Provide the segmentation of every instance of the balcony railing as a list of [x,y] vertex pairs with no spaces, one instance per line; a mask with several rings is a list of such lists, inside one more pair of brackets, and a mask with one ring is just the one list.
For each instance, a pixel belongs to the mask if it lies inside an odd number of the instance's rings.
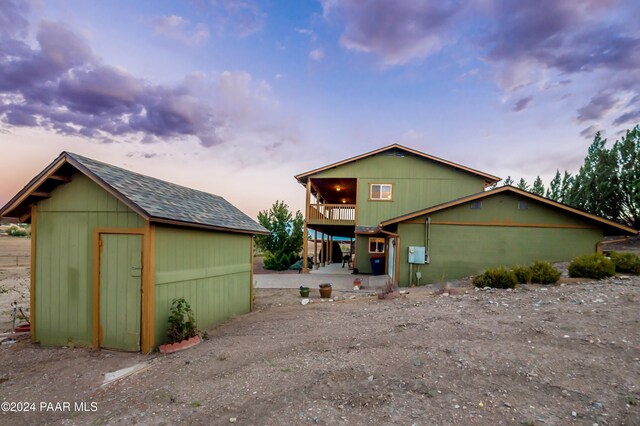
[[355,204],[309,204],[309,215],[307,219],[307,223],[314,224],[341,225],[355,225]]

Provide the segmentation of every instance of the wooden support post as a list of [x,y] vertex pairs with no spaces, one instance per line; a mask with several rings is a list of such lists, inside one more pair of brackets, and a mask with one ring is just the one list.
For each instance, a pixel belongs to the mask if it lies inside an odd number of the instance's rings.
[[395,285],[399,285],[400,260],[400,254],[401,248],[400,244],[401,238],[399,235],[398,237],[396,237],[395,257],[394,266],[395,270],[394,273]]
[[302,273],[308,273],[309,271],[308,258],[308,228],[306,220],[305,221],[303,227],[303,252],[302,257],[303,255]]
[[319,267],[318,255],[317,250],[317,229],[314,229],[314,268],[317,270]]
[[305,217],[303,229],[303,273],[309,273],[308,256],[308,225],[310,205],[311,187],[311,178],[309,178],[306,187]]
[[322,232],[322,238],[321,251],[322,267],[325,267],[326,265],[326,255],[325,238],[325,234],[326,233]]

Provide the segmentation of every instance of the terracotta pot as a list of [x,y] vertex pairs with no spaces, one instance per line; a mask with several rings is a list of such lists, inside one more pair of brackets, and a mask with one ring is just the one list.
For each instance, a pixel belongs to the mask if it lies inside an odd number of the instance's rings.
[[331,284],[320,284],[319,287],[321,298],[330,298],[331,296],[332,289]]
[[362,283],[362,279],[358,278],[357,278],[353,280],[354,290],[359,290],[361,287]]
[[159,352],[164,354],[168,354],[184,350],[197,345],[202,341],[200,336],[196,334],[196,336],[180,342],[172,343],[159,346]]

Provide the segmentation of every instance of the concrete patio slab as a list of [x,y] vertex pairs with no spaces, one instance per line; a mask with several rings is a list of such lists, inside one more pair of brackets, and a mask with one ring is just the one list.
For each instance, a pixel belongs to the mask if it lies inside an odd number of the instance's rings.
[[333,288],[337,290],[352,290],[354,280],[359,277],[362,281],[362,289],[372,289],[383,286],[387,282],[388,276],[379,276],[344,274],[322,274],[315,270],[314,273],[304,274],[258,274],[254,275],[254,280],[257,288],[272,288],[276,289],[298,288],[301,286],[317,289],[319,284],[324,283],[331,283]]

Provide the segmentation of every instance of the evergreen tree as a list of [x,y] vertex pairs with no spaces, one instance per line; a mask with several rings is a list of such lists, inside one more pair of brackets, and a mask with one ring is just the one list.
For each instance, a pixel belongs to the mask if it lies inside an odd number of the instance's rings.
[[532,193],[537,195],[544,196],[544,186],[542,180],[538,175],[534,182],[531,191]]
[[597,133],[578,174],[573,177],[566,172],[561,185],[561,197],[565,203],[603,217],[626,224],[637,229],[640,225],[640,125],[627,132],[621,140],[615,142],[611,149],[606,149],[606,140]]
[[304,220],[301,212],[297,211],[294,217],[287,204],[282,201],[276,201],[272,206],[270,210],[265,210],[258,213],[258,220],[260,224],[270,231],[270,235],[260,235],[256,236],[256,245],[263,250],[279,255],[283,254],[297,253],[302,249],[303,239],[303,226]]
[[503,186],[512,185],[513,185],[513,179],[509,176],[503,181]]
[[587,210],[586,192],[589,192],[585,189],[586,175],[584,166],[581,166],[579,172],[571,178],[570,185],[566,187],[565,203],[584,210]]
[[527,182],[523,179],[525,178],[521,178],[517,186],[517,188],[522,190],[527,191],[529,190],[529,186]]
[[568,204],[568,194],[574,182],[574,178],[569,172],[565,170],[560,187],[558,199],[557,201]]
[[625,137],[615,143],[613,148],[614,154],[617,158],[617,167],[620,209],[619,208],[620,221],[636,229],[640,229],[640,125],[627,132]]
[[557,170],[555,175],[553,179],[550,183],[549,187],[546,192],[546,197],[555,201],[560,201],[561,191],[561,185],[562,179],[559,170]]
[[614,151],[608,150],[605,146],[607,141],[601,137],[600,132],[597,132],[593,142],[589,149],[579,176],[580,180],[580,187],[577,193],[580,198],[577,202],[588,212],[610,219],[617,219],[620,215],[620,207],[619,202],[620,194],[620,190],[618,186],[619,181],[617,171],[617,159]]

